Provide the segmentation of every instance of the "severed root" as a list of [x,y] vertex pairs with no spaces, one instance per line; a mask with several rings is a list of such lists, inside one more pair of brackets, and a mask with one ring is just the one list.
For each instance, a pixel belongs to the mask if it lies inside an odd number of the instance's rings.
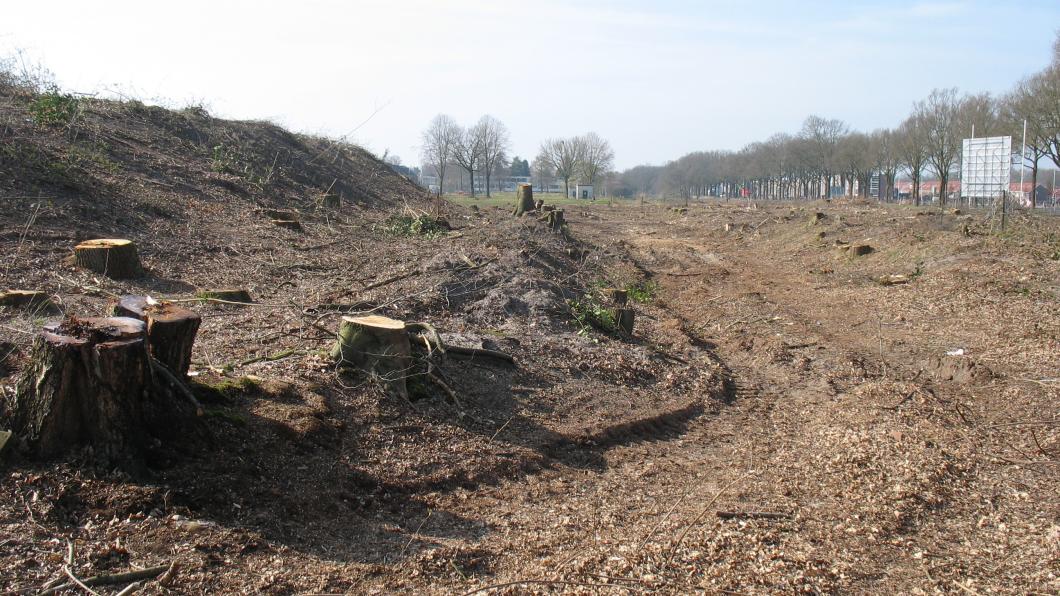
[[433,347],[443,354],[446,354],[446,347],[436,329],[428,323],[422,322],[410,323],[406,325],[406,329],[410,332],[422,331],[426,333],[424,339],[428,347],[428,352],[432,352],[430,342],[433,341]]

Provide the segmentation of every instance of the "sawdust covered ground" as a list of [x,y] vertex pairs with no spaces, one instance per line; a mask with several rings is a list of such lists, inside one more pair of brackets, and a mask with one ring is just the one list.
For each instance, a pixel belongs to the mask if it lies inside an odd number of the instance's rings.
[[[433,238],[397,238],[382,232],[382,215],[356,212],[338,220],[306,215],[303,233],[273,228],[248,212],[225,222],[201,223],[226,241],[195,243],[173,261],[161,250],[145,250],[150,279],[116,283],[55,264],[68,239],[42,225],[4,238],[4,247],[36,258],[8,268],[4,285],[35,283],[58,295],[68,309],[91,315],[104,310],[111,294],[140,293],[183,298],[199,286],[249,286],[260,307],[193,306],[205,316],[193,366],[213,439],[206,444],[165,446],[147,478],[92,467],[90,452],[54,464],[5,463],[0,491],[0,590],[35,590],[57,576],[73,543],[73,570],[80,578],[178,561],[180,568],[165,585],[148,581],[143,593],[453,593],[832,592],[1056,593],[1060,588],[1060,452],[1057,223],[1047,219],[1020,220],[1003,235],[992,233],[981,215],[939,218],[925,210],[857,204],[775,205],[693,204],[685,215],[657,206],[567,208],[571,239],[492,209],[477,213],[429,206],[456,230]],[[370,379],[339,376],[316,351],[328,345],[339,311],[366,309],[434,324],[448,342],[513,353],[517,364],[446,357],[440,368],[459,401],[430,384],[412,404],[385,395]],[[580,298],[602,279],[612,285],[649,281],[659,285],[651,302],[637,304],[637,332],[632,340],[578,330],[564,301]],[[4,391],[11,392],[39,314],[3,312],[11,354],[5,363]],[[874,252],[854,258],[834,241],[872,245]],[[160,233],[156,241],[176,250],[180,239]]]

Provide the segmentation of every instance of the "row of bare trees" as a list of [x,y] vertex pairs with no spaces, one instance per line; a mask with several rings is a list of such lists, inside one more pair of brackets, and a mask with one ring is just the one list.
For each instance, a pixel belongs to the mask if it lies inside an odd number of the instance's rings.
[[[1050,65],[1017,84],[1009,94],[995,98],[986,93],[962,94],[955,88],[933,90],[926,98],[915,103],[908,117],[895,128],[875,130],[869,133],[853,131],[841,120],[809,116],[797,134],[777,134],[764,141],[752,143],[739,151],[711,151],[690,153],[661,167],[639,166],[618,174],[614,187],[617,195],[664,194],[688,197],[706,195],[729,196],[739,193],[758,198],[809,198],[829,196],[839,187],[845,193],[867,195],[871,176],[879,174],[879,197],[891,197],[897,176],[905,176],[912,181],[912,200],[919,205],[921,180],[925,174],[938,180],[940,197],[944,203],[947,184],[960,164],[963,139],[975,136],[1012,135],[1015,155],[1022,155],[1031,173],[1032,189],[1036,187],[1039,161],[1047,157],[1060,168],[1060,36]],[[1026,121],[1026,153],[1020,148]]]
[[572,179],[592,186],[600,176],[607,173],[613,168],[614,152],[608,142],[593,131],[582,135],[566,138],[556,138],[548,139],[541,144],[538,155],[534,161],[534,171],[540,177],[554,177],[563,180],[565,193],[569,197],[569,187]]
[[483,173],[486,179],[485,189],[487,197],[490,196],[491,178],[498,165],[506,161],[510,142],[507,127],[499,120],[489,115],[482,116],[476,124],[466,128],[461,126],[450,116],[440,113],[432,121],[422,136],[422,157],[424,164],[433,167],[439,179],[438,192],[442,192],[447,169],[454,164],[465,170],[471,181],[471,196],[475,195],[474,177],[476,173]]
[[[489,115],[484,116],[473,126],[464,128],[448,115],[438,114],[422,134],[422,159],[425,166],[433,171],[438,179],[438,193],[443,193],[447,171],[453,166],[461,168],[471,180],[471,195],[475,196],[475,173],[484,176],[486,197],[490,196],[492,178],[496,173],[505,169],[510,142],[508,131],[502,122]],[[542,143],[537,157],[530,168],[536,178],[549,180],[562,179],[567,193],[572,180],[592,185],[598,178],[612,170],[614,161],[614,152],[608,141],[593,132],[572,137],[548,139]]]

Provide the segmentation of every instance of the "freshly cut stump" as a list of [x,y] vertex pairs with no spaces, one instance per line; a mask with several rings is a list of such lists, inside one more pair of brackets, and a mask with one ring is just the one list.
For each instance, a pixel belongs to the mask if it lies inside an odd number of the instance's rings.
[[535,209],[535,205],[532,188],[531,184],[520,184],[517,190],[516,205],[512,215],[521,216]]
[[137,319],[122,317],[70,319],[59,324],[47,325],[33,344],[30,364],[17,386],[14,399],[10,406],[10,418],[5,424],[21,438],[34,455],[44,457],[57,455],[75,445],[92,444],[97,455],[108,461],[125,458],[129,454],[139,451],[145,444],[147,435],[144,422],[152,379],[152,373],[146,338],[146,325]]
[[74,248],[74,258],[76,265],[115,279],[124,279],[138,277],[143,273],[136,246],[132,241],[123,239],[97,239],[85,241],[79,244]]
[[635,317],[635,311],[631,308],[616,308],[614,311],[614,316],[618,329],[623,335],[632,336],[634,327]]
[[196,298],[203,300],[215,300],[240,304],[247,304],[254,303],[248,290],[242,289],[215,289],[213,290],[201,290],[196,294]]
[[154,358],[162,364],[179,379],[184,379],[190,366],[192,349],[202,318],[193,311],[168,303],[150,302],[146,296],[123,296],[113,308],[112,315],[136,318],[146,323],[149,349]]
[[409,335],[406,324],[402,321],[382,316],[373,315],[361,317],[343,316],[339,330],[338,339],[331,353],[332,358],[338,361],[340,366],[351,366],[367,372],[378,374],[395,393],[404,398],[408,397],[405,379],[411,374],[411,348]]

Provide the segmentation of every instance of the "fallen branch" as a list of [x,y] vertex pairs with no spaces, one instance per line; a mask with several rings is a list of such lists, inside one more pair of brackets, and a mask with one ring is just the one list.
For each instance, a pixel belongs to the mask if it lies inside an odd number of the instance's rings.
[[790,519],[794,516],[790,513],[780,512],[750,511],[751,512],[722,511],[717,511],[716,516],[722,519],[766,519],[771,520]]
[[546,585],[569,586],[618,589],[625,590],[649,591],[647,589],[626,584],[612,584],[581,582],[561,580],[519,580],[515,581],[490,585],[463,593],[459,596],[470,596],[492,590],[498,590],[503,588],[524,585]]
[[697,516],[685,527],[681,534],[671,548],[667,556],[665,563],[667,566],[672,559],[677,549],[692,528],[705,516],[708,511],[724,492],[747,477],[750,473],[745,473],[720,489]]
[[447,353],[453,355],[469,357],[473,358],[477,356],[487,357],[501,360],[509,363],[515,366],[515,360],[511,355],[501,352],[487,349],[467,347],[462,346],[448,345],[446,348]]
[[462,408],[462,404],[454,390],[434,372],[428,372],[426,376],[446,393],[454,405]]
[[128,596],[138,591],[142,586],[142,582],[134,582],[116,594],[116,596]]
[[159,566],[138,570],[115,574],[105,574],[81,580],[77,583],[71,582],[50,588],[40,593],[40,596],[57,593],[75,587],[76,584],[86,589],[90,586],[106,585],[140,581],[153,578],[170,569],[171,564],[167,564]]
[[380,281],[365,286],[362,291],[368,291],[411,277],[424,273],[424,270],[414,269],[414,270],[402,273]]

